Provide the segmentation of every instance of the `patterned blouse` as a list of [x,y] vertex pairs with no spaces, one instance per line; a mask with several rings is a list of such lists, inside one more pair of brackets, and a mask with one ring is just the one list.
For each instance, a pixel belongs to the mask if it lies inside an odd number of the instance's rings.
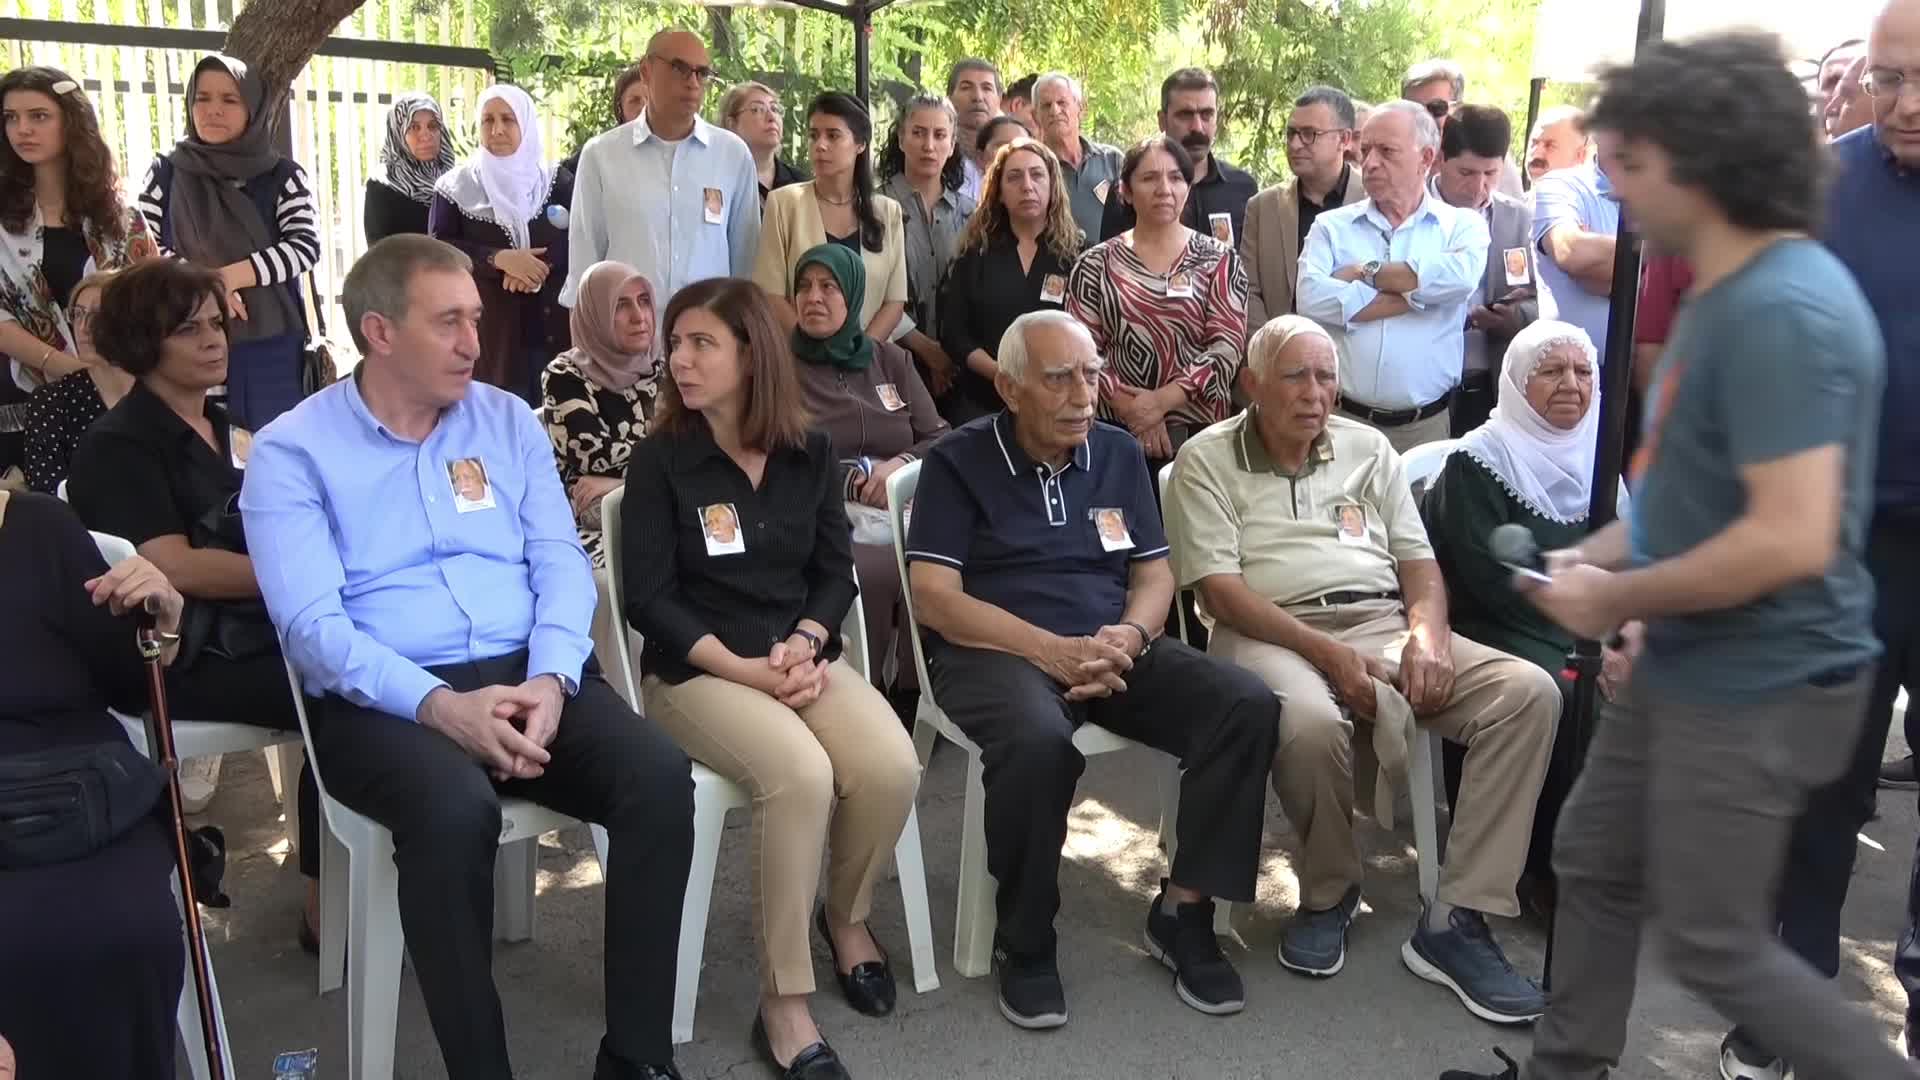
[[[623,391],[609,390],[589,381],[577,365],[578,350],[567,350],[548,364],[542,376],[542,415],[550,435],[562,484],[570,491],[574,483],[587,475],[623,479],[634,444],[646,436],[656,396],[659,370]],[[605,566],[599,505],[595,506],[579,520],[580,538],[596,569]]]
[[109,410],[93,379],[85,370],[70,373],[34,391],[27,405],[24,468],[29,488],[52,495],[67,475],[71,458],[81,439],[93,422]]
[[1068,283],[1067,310],[1087,325],[1106,364],[1099,416],[1115,421],[1108,399],[1115,383],[1153,391],[1175,382],[1187,389],[1188,403],[1167,415],[1199,429],[1229,416],[1232,381],[1245,352],[1248,279],[1235,250],[1209,236],[1195,232],[1166,275],[1150,271],[1135,253],[1130,232],[1093,246],[1075,262]]

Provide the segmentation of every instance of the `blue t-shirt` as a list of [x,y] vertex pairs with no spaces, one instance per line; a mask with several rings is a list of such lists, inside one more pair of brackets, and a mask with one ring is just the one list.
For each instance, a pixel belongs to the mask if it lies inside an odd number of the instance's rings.
[[[1602,235],[1617,235],[1621,211],[1596,164],[1591,163],[1547,174],[1535,185],[1532,242],[1544,255],[1543,239],[1558,225],[1570,224],[1586,232]],[[1610,315],[1610,295],[1589,293],[1551,259],[1544,256],[1537,261],[1541,278],[1556,305],[1559,319],[1583,328],[1595,344],[1598,356],[1605,357]]]
[[1817,674],[1874,659],[1880,647],[1871,630],[1873,585],[1863,563],[1884,371],[1882,344],[1872,312],[1849,273],[1829,251],[1809,239],[1779,240],[1683,307],[1653,379],[1636,473],[1631,517],[1633,560],[1639,565],[1677,557],[1722,532],[1745,512],[1747,498],[1739,470],[1826,445],[1840,444],[1846,452],[1841,548],[1823,577],[1798,582],[1737,608],[1650,620],[1635,682],[1658,692],[1705,702],[1750,699],[1804,683]]

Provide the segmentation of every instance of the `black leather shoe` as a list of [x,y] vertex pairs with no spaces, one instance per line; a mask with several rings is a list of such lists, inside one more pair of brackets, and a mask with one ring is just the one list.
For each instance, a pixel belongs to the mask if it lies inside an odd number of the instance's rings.
[[814,1043],[800,1051],[789,1064],[782,1065],[775,1056],[762,1018],[756,1015],[753,1031],[753,1037],[758,1053],[784,1080],[851,1080],[850,1075],[832,1049],[824,1040]]
[[897,1002],[897,987],[886,950],[875,942],[883,959],[856,965],[850,973],[841,973],[837,951],[827,921],[825,910],[821,906],[816,913],[816,925],[828,944],[837,980],[847,1002],[856,1011],[871,1017],[885,1017],[893,1011]]

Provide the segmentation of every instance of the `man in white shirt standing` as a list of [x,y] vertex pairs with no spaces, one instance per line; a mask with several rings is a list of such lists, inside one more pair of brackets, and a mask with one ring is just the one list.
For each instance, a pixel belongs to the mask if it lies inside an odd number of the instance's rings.
[[698,113],[714,73],[705,44],[691,32],[667,29],[651,38],[642,65],[650,102],[634,121],[592,138],[581,152],[569,222],[569,276],[559,300],[571,308],[584,273],[595,263],[612,258],[630,265],[652,280],[657,309],[686,284],[714,277],[750,276],[759,243],[760,207],[757,171],[749,148],[735,133],[708,124]]
[[1461,377],[1469,305],[1484,273],[1490,236],[1485,218],[1477,212],[1458,210],[1430,192],[1426,182],[1439,155],[1440,133],[1429,111],[1404,99],[1378,106],[1361,131],[1361,176],[1367,199],[1318,215],[1300,256],[1297,310],[1325,326],[1340,350],[1341,411],[1382,431],[1399,452],[1449,436],[1449,400]]

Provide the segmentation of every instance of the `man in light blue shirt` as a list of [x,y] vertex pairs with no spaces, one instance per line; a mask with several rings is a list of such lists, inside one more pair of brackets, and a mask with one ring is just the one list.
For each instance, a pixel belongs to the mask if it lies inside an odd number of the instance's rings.
[[572,307],[582,275],[595,263],[609,258],[632,266],[652,281],[657,312],[686,284],[714,277],[750,276],[758,247],[761,218],[758,175],[750,150],[735,133],[710,125],[698,114],[713,72],[706,48],[695,34],[670,29],[654,35],[641,66],[650,91],[649,104],[635,121],[593,137],[581,152],[569,217],[569,276],[559,296],[562,304]]
[[1577,166],[1548,173],[1534,187],[1533,242],[1541,256],[1539,263],[1542,283],[1552,295],[1560,319],[1586,329],[1601,357],[1605,358],[1615,249],[1620,213],[1597,157]]
[[518,397],[472,380],[481,307],[466,255],[430,237],[408,233],[383,240],[354,265],[343,290],[349,329],[364,359],[352,375],[302,402],[256,436],[240,506],[261,592],[290,661],[318,702],[308,711],[312,748],[328,794],[392,831],[403,929],[449,1076],[511,1080],[500,1003],[490,977],[494,856],[501,829],[501,796],[523,797],[606,827],[606,1033],[594,1078],[673,1078],[671,1021],[680,914],[691,851],[692,788],[687,758],[670,739],[636,715],[588,662],[596,592],[543,427]]
[[1427,181],[1439,152],[1440,132],[1429,112],[1412,102],[1395,101],[1376,108],[1361,131],[1361,174],[1367,199],[1320,213],[1302,247],[1296,309],[1325,327],[1338,346],[1342,380],[1340,410],[1381,430],[1398,452],[1448,437],[1450,397],[1462,376],[1465,331],[1475,290],[1481,285],[1491,236],[1483,215],[1454,208],[1428,190]]

